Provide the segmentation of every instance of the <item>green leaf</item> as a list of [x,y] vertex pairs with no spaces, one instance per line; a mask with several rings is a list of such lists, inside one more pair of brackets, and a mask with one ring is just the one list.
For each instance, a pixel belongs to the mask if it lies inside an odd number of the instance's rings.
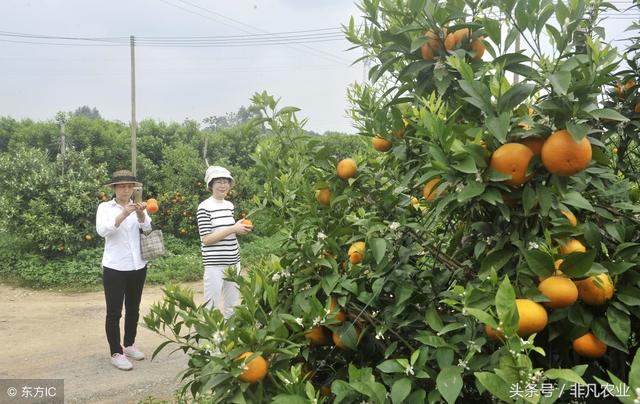
[[601,234],[598,227],[593,223],[589,221],[585,221],[583,225],[583,230],[585,239],[589,245],[595,246],[600,245],[601,239]]
[[511,111],[501,113],[499,116],[489,116],[486,120],[486,124],[487,128],[492,135],[501,143],[505,143],[506,141],[507,135],[510,129]]
[[545,371],[545,376],[550,379],[559,379],[567,381],[578,384],[586,384],[582,377],[572,370],[570,369],[562,369],[552,368]]
[[472,181],[465,186],[462,191],[458,194],[457,199],[460,202],[465,202],[469,200],[482,194],[485,189],[485,185],[476,181]]
[[470,96],[464,98],[484,112],[488,115],[494,115],[493,107],[491,103],[490,92],[486,85],[478,81],[472,81],[460,80],[459,84],[462,90]]
[[592,323],[592,330],[594,335],[600,340],[610,347],[615,348],[625,353],[628,353],[626,345],[626,340],[623,344],[611,330],[608,325],[607,321],[603,318],[596,318]]
[[567,122],[566,125],[568,131],[572,137],[576,142],[579,142],[587,135],[591,129],[591,127],[587,125],[581,124],[575,124],[571,122]]
[[374,258],[377,264],[381,262],[384,257],[386,253],[387,244],[385,240],[381,238],[375,238],[370,240],[370,243]]
[[297,395],[287,394],[278,394],[277,396],[273,397],[272,404],[305,404],[309,402],[308,399]]
[[495,300],[498,317],[500,322],[502,322],[505,335],[511,335],[515,333],[518,327],[518,316],[515,302],[516,298],[515,292],[509,280],[508,276],[506,276],[500,285],[496,294]]
[[530,270],[537,275],[541,277],[547,277],[553,274],[554,270],[554,261],[552,256],[546,252],[536,249],[532,250],[522,250],[522,253],[528,265]]
[[482,386],[483,386],[494,396],[505,402],[513,402],[513,398],[510,393],[510,386],[501,378],[497,375],[493,373],[489,372],[475,372],[474,374]]
[[401,365],[400,365],[396,359],[389,359],[379,364],[377,367],[381,372],[386,373],[403,373],[405,372],[405,368]]
[[440,393],[448,403],[455,403],[462,389],[463,384],[461,375],[462,373],[462,368],[458,366],[450,366],[441,370],[438,375],[436,381],[437,388]]
[[629,314],[623,312],[619,310],[612,306],[607,309],[607,320],[610,327],[613,332],[620,341],[626,344],[629,337],[631,331],[630,318]]
[[551,206],[553,195],[551,191],[547,187],[543,186],[538,186],[536,191],[538,198],[538,202],[540,206],[540,213],[543,215],[547,215]]
[[574,252],[565,257],[560,267],[562,272],[571,277],[580,277],[586,274],[593,266],[597,250],[593,249],[584,253],[578,252]]
[[503,94],[500,98],[498,102],[498,112],[510,112],[530,96],[535,87],[535,85],[531,83],[520,83],[513,86]]
[[474,160],[472,156],[467,155],[463,160],[455,163],[451,166],[458,171],[468,174],[475,174],[478,170]]
[[495,328],[497,325],[494,318],[486,311],[470,307],[466,307],[465,309],[468,314],[474,317],[479,320],[483,324],[487,324]]
[[561,95],[566,95],[569,87],[571,83],[571,73],[567,71],[559,71],[549,76],[549,81],[553,88],[555,92]]
[[407,378],[403,378],[396,381],[393,385],[391,389],[391,395],[392,403],[402,403],[405,398],[410,394],[412,385],[411,380]]
[[640,387],[640,350],[637,350],[632,363],[629,374],[628,383],[633,391]]
[[584,198],[581,194],[575,191],[572,191],[565,194],[563,201],[565,204],[573,206],[582,209],[594,212],[595,210],[589,201]]
[[490,270],[491,267],[495,268],[495,270],[499,270],[510,260],[513,255],[513,251],[506,248],[494,251],[493,251],[484,258],[481,263],[480,273],[484,273]]
[[601,119],[617,121],[624,122],[629,121],[629,119],[615,110],[607,108],[605,108],[598,110],[594,110],[588,113],[592,116],[597,119]]
[[527,184],[524,189],[522,196],[523,207],[525,215],[528,215],[535,206],[537,202],[536,194],[533,188],[530,184]]

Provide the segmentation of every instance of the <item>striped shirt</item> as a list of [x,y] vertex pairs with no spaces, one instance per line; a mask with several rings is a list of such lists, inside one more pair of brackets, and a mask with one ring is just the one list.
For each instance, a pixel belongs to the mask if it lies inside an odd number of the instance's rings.
[[[234,206],[230,201],[224,200],[217,200],[212,197],[209,197],[198,205],[197,218],[200,238],[201,238],[222,228],[234,225],[236,221],[233,216],[234,210]],[[211,245],[204,245],[201,241],[201,250],[204,266],[229,266],[234,265],[240,261],[240,254],[238,241],[235,234],[230,234],[229,236]]]

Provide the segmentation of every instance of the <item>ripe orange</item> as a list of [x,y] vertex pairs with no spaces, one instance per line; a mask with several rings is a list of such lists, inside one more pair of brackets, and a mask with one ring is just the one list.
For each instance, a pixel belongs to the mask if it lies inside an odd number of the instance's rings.
[[578,289],[572,280],[564,276],[551,276],[542,281],[538,286],[539,291],[549,299],[549,301],[541,303],[546,307],[551,308],[557,308],[566,307],[574,304],[578,297]]
[[546,141],[543,146],[541,155],[543,164],[549,172],[561,176],[569,176],[577,173],[585,169],[589,164],[592,158],[592,148],[590,142],[586,136],[577,144],[567,130],[560,130],[553,133]]
[[362,261],[364,257],[366,244],[363,241],[359,241],[352,244],[349,249],[348,253],[349,260],[354,266]]
[[640,113],[640,102],[639,102],[635,104],[634,108],[634,112],[639,113]]
[[337,165],[337,174],[340,178],[344,179],[348,179],[356,175],[357,167],[355,160],[348,158],[340,161]]
[[528,147],[532,151],[534,155],[541,155],[541,153],[542,147],[545,142],[545,139],[541,137],[529,137],[522,140],[518,142]]
[[528,181],[529,177],[526,176],[528,165],[534,154],[530,148],[520,143],[508,143],[501,146],[493,152],[490,162],[490,166],[497,171],[507,175],[511,175],[511,179],[504,181],[507,185],[514,186],[519,186]]
[[[261,380],[266,376],[268,369],[269,364],[267,360],[261,356],[257,356],[245,364],[245,370],[238,376],[241,381],[253,384]],[[241,360],[252,355],[254,353],[249,351],[242,354],[235,358],[235,360]]]
[[440,39],[437,34],[431,31],[426,31],[425,36],[429,38],[420,48],[421,54],[423,59],[428,61],[433,60],[436,55],[442,48],[442,44]]
[[[333,332],[332,339],[335,345],[339,348],[343,350],[347,350],[348,349],[344,343],[343,342],[340,335],[339,336],[337,332]],[[356,326],[354,326],[354,328],[356,335],[356,341],[359,337],[360,333],[360,329]]]
[[244,218],[241,222],[242,224],[250,226],[253,226],[252,221],[250,219],[246,218]]
[[93,238],[94,237],[90,234],[86,234],[84,238],[85,238],[86,241],[91,241]]
[[562,255],[567,255],[573,252],[582,252],[582,253],[586,252],[586,248],[579,240],[575,239],[571,239],[565,244],[560,246],[560,251]]
[[146,209],[149,214],[153,214],[159,211],[159,206],[157,200],[154,198],[149,198],[147,201]]
[[576,227],[577,225],[577,219],[576,217],[571,211],[567,210],[561,210],[561,212],[568,220],[573,227]]
[[610,277],[607,273],[602,273],[577,282],[578,294],[579,298],[588,305],[597,306],[605,304],[607,300],[612,299],[614,292],[614,287]]
[[378,135],[377,135],[372,138],[372,145],[374,149],[380,152],[385,152],[391,149],[392,145],[393,144],[389,141]]
[[495,329],[487,324],[485,324],[484,329],[489,338],[493,340],[500,341],[504,340],[504,335],[502,332]]
[[526,337],[532,334],[540,331],[546,327],[548,320],[548,316],[546,311],[542,305],[529,299],[516,299],[516,304],[519,317],[519,323],[517,331],[517,334],[522,337]]
[[595,335],[591,332],[587,332],[587,333],[576,339],[571,343],[575,352],[584,357],[593,358],[599,358],[605,355],[607,349],[607,345],[595,337]]
[[328,343],[325,333],[324,327],[319,325],[313,327],[309,330],[305,331],[304,335],[305,339],[309,340],[311,344],[320,346],[325,345]]
[[428,201],[433,201],[436,197],[440,196],[444,196],[446,194],[444,190],[437,192],[436,188],[440,181],[440,178],[434,178],[426,183],[423,189],[423,194],[424,198]]
[[484,54],[485,52],[485,47],[483,41],[484,37],[480,36],[479,38],[475,39],[471,42],[471,47],[475,54],[472,59],[475,60],[480,60]]
[[470,38],[471,32],[469,28],[463,28],[459,29],[452,33],[447,35],[444,42],[445,48],[448,50],[452,50],[462,42],[464,41],[465,37]]
[[[334,317],[335,321],[342,322],[346,320],[346,314],[343,310],[338,310]],[[330,299],[329,310],[330,313],[333,312],[337,304],[337,302],[335,298],[331,297]]]
[[324,206],[330,206],[331,192],[328,188],[322,188],[317,191],[316,196],[318,203]]

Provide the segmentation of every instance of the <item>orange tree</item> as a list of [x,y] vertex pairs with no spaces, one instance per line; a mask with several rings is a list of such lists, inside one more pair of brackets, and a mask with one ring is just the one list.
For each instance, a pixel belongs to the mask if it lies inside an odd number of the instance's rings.
[[[628,201],[628,181],[614,174],[602,138],[606,123],[628,121],[619,111],[598,104],[604,87],[615,82],[619,60],[615,49],[603,43],[597,23],[603,7],[600,3],[533,1],[444,2],[362,0],[360,6],[367,22],[360,28],[351,21],[345,33],[372,64],[369,85],[354,85],[349,92],[354,122],[363,138],[372,140],[372,150],[365,154],[328,148],[320,140],[303,138],[295,107],[278,109],[276,99],[260,93],[253,100],[280,141],[273,149],[257,151],[256,160],[267,181],[260,199],[263,209],[278,211],[276,225],[284,236],[278,257],[238,281],[244,303],[228,321],[194,303],[188,292],[172,287],[145,319],[149,328],[164,332],[192,357],[185,378],[192,395],[207,395],[212,401],[293,402],[447,402],[463,401],[552,402],[586,398],[587,391],[632,403],[640,386],[640,360],[636,360],[640,287],[637,208]],[[239,377],[248,364],[237,359],[248,351],[268,360],[267,375],[256,383],[244,383]],[[526,51],[510,51],[517,38],[527,44]]]

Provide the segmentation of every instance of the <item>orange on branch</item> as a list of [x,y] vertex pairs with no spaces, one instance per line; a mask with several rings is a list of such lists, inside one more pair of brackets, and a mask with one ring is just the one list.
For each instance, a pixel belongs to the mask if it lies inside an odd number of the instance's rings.
[[436,189],[440,182],[440,178],[434,178],[426,183],[423,189],[423,197],[428,201],[432,201],[440,196],[443,196],[447,193],[443,190],[438,192]]
[[577,219],[575,215],[570,211],[568,210],[561,210],[561,212],[568,220],[570,224],[574,227],[578,226],[577,225]]
[[354,265],[360,263],[364,258],[366,244],[362,241],[357,241],[352,244],[349,249],[348,252],[349,261]]
[[[338,310],[335,315],[334,319],[339,322],[342,322],[346,320],[346,314],[343,310]],[[329,311],[331,314],[334,310],[337,304],[337,300],[331,296],[329,306]]]
[[243,218],[245,219],[242,219],[241,223],[248,226],[253,226],[253,224],[251,220],[247,218]]
[[506,175],[511,175],[511,179],[503,181],[508,185],[513,186],[520,186],[529,180],[529,177],[526,175],[528,166],[534,154],[530,148],[520,143],[508,143],[501,146],[493,152],[490,162],[490,166],[495,170]]
[[579,240],[575,239],[571,239],[565,244],[560,246],[560,251],[562,255],[567,255],[573,252],[578,252],[585,253],[586,251],[586,247]]
[[328,340],[325,334],[325,330],[323,326],[318,325],[313,327],[309,330],[305,331],[304,335],[305,339],[309,340],[312,344],[320,346],[328,344]]
[[584,357],[596,359],[601,357],[605,355],[607,350],[607,345],[601,341],[591,332],[587,332],[587,333],[576,339],[572,341],[572,346],[575,352]]
[[560,130],[553,133],[546,141],[543,146],[541,155],[543,164],[548,171],[559,176],[569,176],[577,173],[585,169],[589,164],[592,158],[592,149],[591,144],[586,135],[580,142],[576,142],[567,130]]
[[338,163],[336,168],[338,176],[343,179],[348,179],[353,177],[356,173],[357,169],[357,165],[355,161],[351,158],[347,158],[342,160]]
[[328,206],[330,205],[331,195],[331,191],[327,188],[322,188],[318,190],[317,189],[316,198],[318,202],[318,203],[324,206]]
[[[332,336],[332,339],[335,345],[339,348],[343,350],[347,350],[348,348],[344,343],[341,338],[341,335],[338,334],[340,333],[334,332]],[[358,339],[360,334],[360,330],[357,326],[353,326],[356,334],[356,340]]]
[[391,149],[393,143],[389,141],[378,135],[377,135],[372,138],[372,145],[374,149],[380,152],[385,152]]
[[473,53],[474,51],[474,56],[471,58],[474,60],[480,60],[484,54],[485,52],[485,46],[483,42],[484,37],[480,36],[479,38],[475,39],[471,42],[471,46]]
[[566,307],[574,304],[578,297],[578,289],[572,280],[564,276],[551,276],[542,281],[538,286],[539,291],[549,299],[549,301],[541,303],[546,307],[551,308],[557,308]]
[[528,147],[533,153],[533,154],[538,156],[541,155],[541,151],[544,143],[545,143],[545,139],[541,137],[529,137],[519,141],[519,144],[520,143]]
[[[241,381],[253,384],[261,380],[266,376],[268,369],[269,364],[267,360],[261,356],[257,356],[245,364],[245,368],[243,372],[238,376]],[[235,360],[242,360],[252,355],[254,353],[249,351],[242,354],[235,358]]]
[[490,339],[497,341],[503,341],[504,339],[504,335],[502,332],[495,329],[489,325],[485,323],[484,330],[485,332]]
[[614,287],[611,279],[608,274],[602,273],[597,275],[588,277],[589,278],[577,282],[578,294],[579,298],[585,303],[589,305],[596,306],[604,305],[609,300],[613,297],[614,291]]
[[423,59],[429,61],[433,60],[437,54],[442,48],[442,43],[438,35],[431,31],[426,31],[425,36],[429,38],[420,48],[421,54]]
[[526,337],[542,330],[546,327],[548,320],[548,316],[544,307],[538,303],[528,299],[516,299],[516,305],[519,316],[519,322],[517,332],[517,336]]

